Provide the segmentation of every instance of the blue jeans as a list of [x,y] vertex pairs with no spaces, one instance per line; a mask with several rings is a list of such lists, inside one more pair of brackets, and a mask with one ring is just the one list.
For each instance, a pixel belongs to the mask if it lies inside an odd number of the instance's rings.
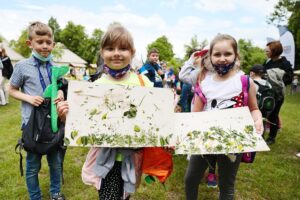
[[[41,168],[41,163],[42,155],[35,154],[33,153],[27,152],[26,163],[26,178],[27,188],[30,196],[30,200],[41,200],[42,198],[41,191],[39,185],[39,183],[38,174]],[[47,158],[48,164],[50,171],[50,190],[51,196],[55,194],[60,192],[61,184],[61,180],[62,160],[60,151],[55,151],[48,154],[47,153]]]
[[180,104],[182,108],[182,112],[191,112],[191,103],[193,98],[193,94],[191,90],[192,89],[192,85],[191,84],[183,83],[182,88],[181,97],[180,95],[180,100],[179,104]]

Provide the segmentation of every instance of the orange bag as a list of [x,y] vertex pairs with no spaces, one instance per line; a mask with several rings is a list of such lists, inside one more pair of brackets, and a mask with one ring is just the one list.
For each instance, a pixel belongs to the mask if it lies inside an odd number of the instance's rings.
[[172,154],[160,147],[147,147],[143,149],[143,155],[142,172],[151,176],[155,176],[161,183],[164,183],[169,176],[171,175],[173,168]]

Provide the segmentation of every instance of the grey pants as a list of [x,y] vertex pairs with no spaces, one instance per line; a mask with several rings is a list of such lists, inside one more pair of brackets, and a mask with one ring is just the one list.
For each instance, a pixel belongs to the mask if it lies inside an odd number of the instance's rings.
[[191,156],[185,176],[185,191],[187,200],[197,200],[198,194],[198,189],[200,182],[203,177],[205,172],[208,167],[208,163],[213,159],[217,158],[218,171],[219,177],[219,190],[220,188],[219,200],[230,200],[234,199],[234,187],[236,176],[241,160],[241,154],[237,154],[236,162],[229,161],[231,160],[225,155],[221,154],[222,155],[195,155]]

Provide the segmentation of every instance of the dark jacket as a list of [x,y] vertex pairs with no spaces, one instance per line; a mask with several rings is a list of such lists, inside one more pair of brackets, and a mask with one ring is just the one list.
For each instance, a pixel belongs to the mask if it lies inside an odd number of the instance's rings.
[[10,58],[7,56],[3,56],[5,57],[1,57],[1,61],[3,65],[2,75],[9,80],[13,72],[13,68]]
[[284,81],[285,85],[290,84],[292,84],[291,83],[293,79],[293,71],[291,63],[285,58],[287,57],[282,56],[281,58],[275,61],[274,61],[270,59],[264,62],[266,63],[262,64],[264,65],[264,69],[265,71],[269,69],[275,68],[279,68],[285,71],[285,74],[283,78],[283,83]]

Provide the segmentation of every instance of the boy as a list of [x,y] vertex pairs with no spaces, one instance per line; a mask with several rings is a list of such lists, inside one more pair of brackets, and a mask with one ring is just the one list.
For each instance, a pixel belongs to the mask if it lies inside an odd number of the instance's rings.
[[[29,119],[33,106],[38,106],[43,103],[44,99],[43,97],[43,92],[51,80],[51,76],[52,56],[51,52],[54,47],[54,43],[53,32],[49,26],[40,22],[32,22],[28,28],[28,39],[26,43],[32,50],[32,56],[17,63],[9,83],[9,94],[16,99],[22,101],[22,130],[25,126]],[[27,152],[26,161],[26,181],[29,194],[31,200],[40,200],[42,197],[39,185],[38,174],[41,167],[41,161],[42,155],[29,152]],[[50,170],[50,191],[52,200],[65,200],[64,196],[60,193],[61,185],[61,171],[62,161],[60,151],[55,151],[47,154],[47,159]],[[58,91],[58,99],[63,99],[63,95],[62,91]]]
[[253,81],[254,81],[256,89],[256,94],[258,106],[264,118],[268,118],[269,114],[274,110],[275,104],[274,92],[270,83],[266,80],[262,79],[262,78],[264,74],[264,68],[263,66],[259,64],[255,64],[250,70],[250,76]]
[[153,48],[148,51],[148,56],[147,54],[148,60],[139,70],[139,74],[143,74],[148,77],[150,81],[154,83],[154,87],[158,87],[162,88],[163,86],[161,77],[164,73],[161,68],[158,64],[159,56],[159,52],[157,49]]

